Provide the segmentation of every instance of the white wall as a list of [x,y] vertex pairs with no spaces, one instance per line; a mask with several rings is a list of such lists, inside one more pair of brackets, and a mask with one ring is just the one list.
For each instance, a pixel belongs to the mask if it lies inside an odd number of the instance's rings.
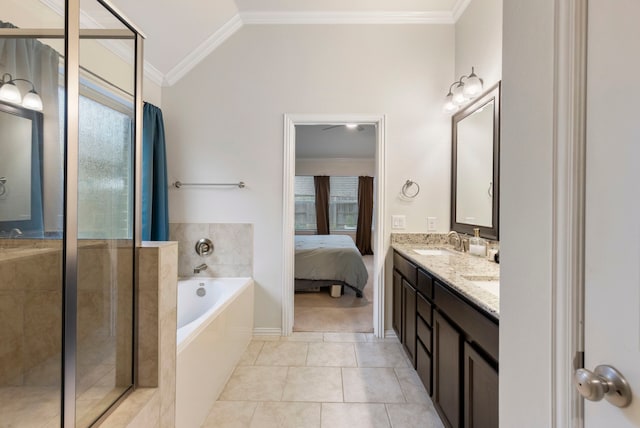
[[[442,113],[441,103],[454,71],[454,29],[452,25],[305,25],[243,27],[173,87],[163,88],[162,99],[167,135],[168,171],[170,180],[197,181],[223,181],[244,179],[247,189],[175,189],[170,192],[170,222],[219,223],[240,222],[254,224],[254,275],[256,282],[256,328],[281,328],[282,262],[282,224],[283,114],[387,114],[387,120],[387,201],[385,221],[390,232],[390,214],[406,214],[408,232],[425,231],[427,216],[437,216],[440,232],[448,229],[450,178],[450,119]],[[420,196],[409,202],[398,198],[402,185],[409,177],[421,185]]]
[[[552,271],[553,148],[554,106],[553,98],[554,82],[554,0],[510,0],[504,2],[502,122],[501,127],[501,231],[500,362],[500,427],[552,427],[552,369],[551,365]],[[520,84],[525,80],[529,81],[527,85]]]
[[304,159],[296,158],[295,171],[296,175],[314,176],[317,175],[340,176],[375,176],[375,159],[361,159],[345,158],[338,159],[334,158],[328,159]]
[[471,71],[471,67],[475,66],[475,72],[483,79],[485,89],[500,81],[502,74],[502,18],[503,0],[472,0],[463,14],[458,20],[455,26],[455,75],[451,82],[463,75],[468,75]]

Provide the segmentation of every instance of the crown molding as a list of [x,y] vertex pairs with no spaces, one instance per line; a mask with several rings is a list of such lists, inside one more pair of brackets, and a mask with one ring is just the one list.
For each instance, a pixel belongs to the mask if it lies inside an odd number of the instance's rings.
[[240,12],[242,23],[248,25],[282,25],[287,24],[291,25],[318,24],[452,24],[456,22],[451,11],[433,12],[383,12],[379,11],[365,12],[321,12],[317,11],[309,12]]
[[164,83],[164,74],[149,62],[150,61],[144,60],[144,76],[159,86],[162,86]]
[[451,12],[453,19],[454,23],[458,21],[458,20],[462,15],[470,4],[471,0],[457,0],[457,1],[454,5]]
[[204,59],[214,50],[241,28],[243,24],[239,14],[236,14],[218,30],[197,47],[174,67],[164,76],[164,86],[170,86],[174,84],[183,77]]

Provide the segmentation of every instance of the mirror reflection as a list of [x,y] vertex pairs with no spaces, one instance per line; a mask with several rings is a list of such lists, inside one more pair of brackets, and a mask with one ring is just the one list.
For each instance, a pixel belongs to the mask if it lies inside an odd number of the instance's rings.
[[499,177],[499,84],[492,88],[452,118],[452,188],[451,207],[451,229],[463,233],[472,234],[474,228],[479,228],[482,237],[498,240],[498,199]]
[[19,231],[20,235],[26,233],[31,237],[41,236],[43,231],[42,195],[41,190],[41,172],[42,166],[41,157],[42,141],[41,137],[42,115],[38,112],[17,106],[0,103],[0,128],[2,132],[0,139],[0,200],[0,236],[10,234],[14,231]]

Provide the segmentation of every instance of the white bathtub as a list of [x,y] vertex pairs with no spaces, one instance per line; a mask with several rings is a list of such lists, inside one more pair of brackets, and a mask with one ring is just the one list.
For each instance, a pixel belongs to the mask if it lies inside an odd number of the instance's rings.
[[[201,426],[212,405],[218,397],[252,337],[253,321],[253,280],[249,278],[193,278],[178,281],[176,396],[176,426],[182,428],[197,427]],[[204,291],[203,297],[197,294],[199,289]]]

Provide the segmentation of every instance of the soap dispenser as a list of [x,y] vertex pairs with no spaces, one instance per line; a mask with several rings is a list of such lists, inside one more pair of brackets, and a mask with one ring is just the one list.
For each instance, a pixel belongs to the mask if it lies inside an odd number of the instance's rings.
[[485,239],[479,237],[479,228],[474,228],[474,237],[469,239],[469,250],[470,254],[483,257],[486,256],[487,247],[487,243]]

